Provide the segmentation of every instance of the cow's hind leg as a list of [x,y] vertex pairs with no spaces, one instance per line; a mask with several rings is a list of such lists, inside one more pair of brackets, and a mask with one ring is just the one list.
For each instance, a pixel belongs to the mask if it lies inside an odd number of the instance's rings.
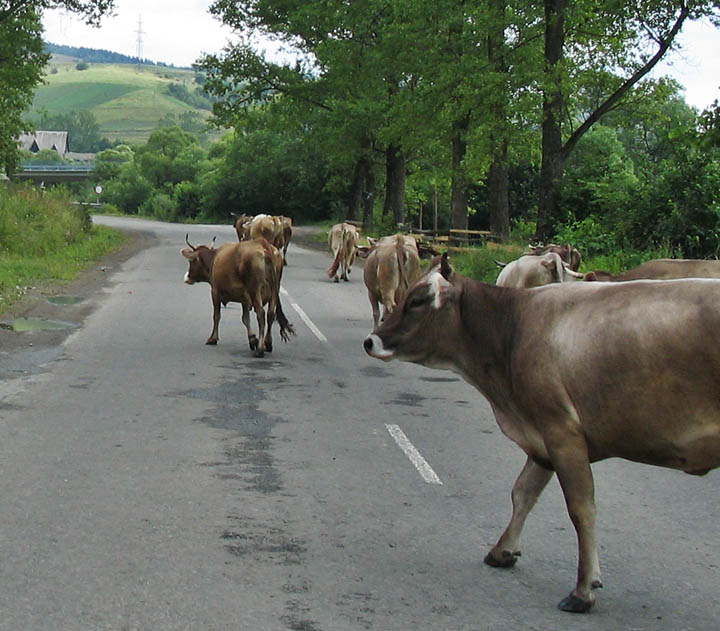
[[265,351],[269,353],[273,351],[273,345],[271,332],[272,326],[276,318],[276,299],[272,297],[267,306],[266,320]]
[[248,341],[250,349],[254,352],[258,347],[258,338],[252,330],[250,316],[250,314],[252,307],[243,303],[242,306],[242,321],[247,331],[248,337]]
[[528,457],[526,462],[513,487],[511,495],[513,508],[511,520],[500,538],[484,559],[485,564],[495,567],[510,567],[514,565],[521,554],[519,544],[523,527],[527,517],[541,493],[553,475],[552,471],[544,468]]

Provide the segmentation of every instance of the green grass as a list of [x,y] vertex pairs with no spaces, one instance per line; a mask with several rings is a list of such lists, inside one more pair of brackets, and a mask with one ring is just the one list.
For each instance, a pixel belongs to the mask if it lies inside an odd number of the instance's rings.
[[194,83],[194,71],[190,70],[127,64],[91,64],[87,70],[77,71],[73,63],[61,58],[52,58],[44,83],[36,92],[33,110],[37,112],[42,109],[54,114],[85,110],[90,111],[98,121],[101,135],[110,139],[141,143],[145,142],[160,120],[167,114],[178,115],[187,111],[196,111],[204,118],[209,117],[209,112],[194,108],[172,97],[166,90],[171,83],[184,83],[191,91],[196,87]]
[[103,227],[92,226],[84,209],[71,204],[68,195],[62,191],[49,191],[45,193],[27,186],[11,186],[3,183],[0,187],[0,313],[7,310],[20,300],[30,287],[43,287],[72,280],[80,272],[105,255],[121,246],[127,239],[122,233]]

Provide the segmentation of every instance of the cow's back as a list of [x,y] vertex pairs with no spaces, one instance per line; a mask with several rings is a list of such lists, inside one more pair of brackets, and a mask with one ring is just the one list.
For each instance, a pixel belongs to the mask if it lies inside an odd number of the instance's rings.
[[583,427],[594,460],[614,456],[694,471],[708,468],[709,463],[691,459],[682,451],[685,442],[702,437],[720,439],[720,347],[713,339],[720,327],[720,280],[690,279],[686,280],[557,284],[529,290],[519,297],[514,309],[515,320],[511,367],[513,391],[508,393],[527,419],[555,415],[563,408]]

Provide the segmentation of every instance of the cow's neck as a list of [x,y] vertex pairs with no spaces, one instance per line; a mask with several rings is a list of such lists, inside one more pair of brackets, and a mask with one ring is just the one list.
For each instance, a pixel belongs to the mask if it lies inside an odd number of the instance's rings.
[[518,297],[516,290],[489,285],[468,279],[462,279],[463,292],[460,302],[463,343],[459,345],[458,366],[463,377],[492,400],[506,396],[511,388],[510,377],[510,367],[516,319],[516,304]]

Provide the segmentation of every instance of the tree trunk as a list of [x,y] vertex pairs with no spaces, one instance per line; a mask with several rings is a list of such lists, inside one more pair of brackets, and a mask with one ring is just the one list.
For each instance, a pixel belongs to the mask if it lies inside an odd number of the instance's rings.
[[405,158],[397,145],[391,144],[388,148],[386,154],[386,184],[383,211],[383,217],[388,213],[392,214],[394,225],[403,224],[405,219],[405,212],[404,203],[406,178],[405,165]]
[[354,221],[361,215],[361,209],[363,208],[364,190],[367,180],[368,171],[370,167],[368,156],[364,154],[358,157],[354,169],[350,192],[350,200],[347,218]]
[[374,221],[373,213],[376,190],[375,175],[371,164],[370,163],[366,175],[365,192],[363,202],[363,227],[366,231],[373,227]]
[[504,242],[509,238],[509,176],[508,153],[508,144],[505,140],[499,142],[491,165],[488,174],[487,182],[488,192],[488,202],[490,214],[490,231]]
[[543,243],[550,235],[551,226],[557,218],[559,194],[565,159],[561,131],[561,118],[564,105],[564,97],[561,82],[559,65],[563,57],[565,18],[568,0],[545,0],[545,39],[544,48],[546,80],[543,95],[542,148],[540,195],[535,238]]
[[490,231],[505,242],[509,237],[509,176],[508,153],[508,65],[506,59],[506,43],[505,34],[507,5],[506,0],[490,0],[491,19],[488,28],[487,45],[488,49],[488,58],[497,86],[494,97],[490,105],[493,129],[490,135],[490,145],[493,159],[487,176],[488,204],[490,219]]
[[468,225],[468,185],[463,162],[467,151],[467,145],[465,137],[469,124],[469,117],[467,116],[454,124],[454,134],[452,140],[452,180],[451,203],[451,228],[467,230]]

